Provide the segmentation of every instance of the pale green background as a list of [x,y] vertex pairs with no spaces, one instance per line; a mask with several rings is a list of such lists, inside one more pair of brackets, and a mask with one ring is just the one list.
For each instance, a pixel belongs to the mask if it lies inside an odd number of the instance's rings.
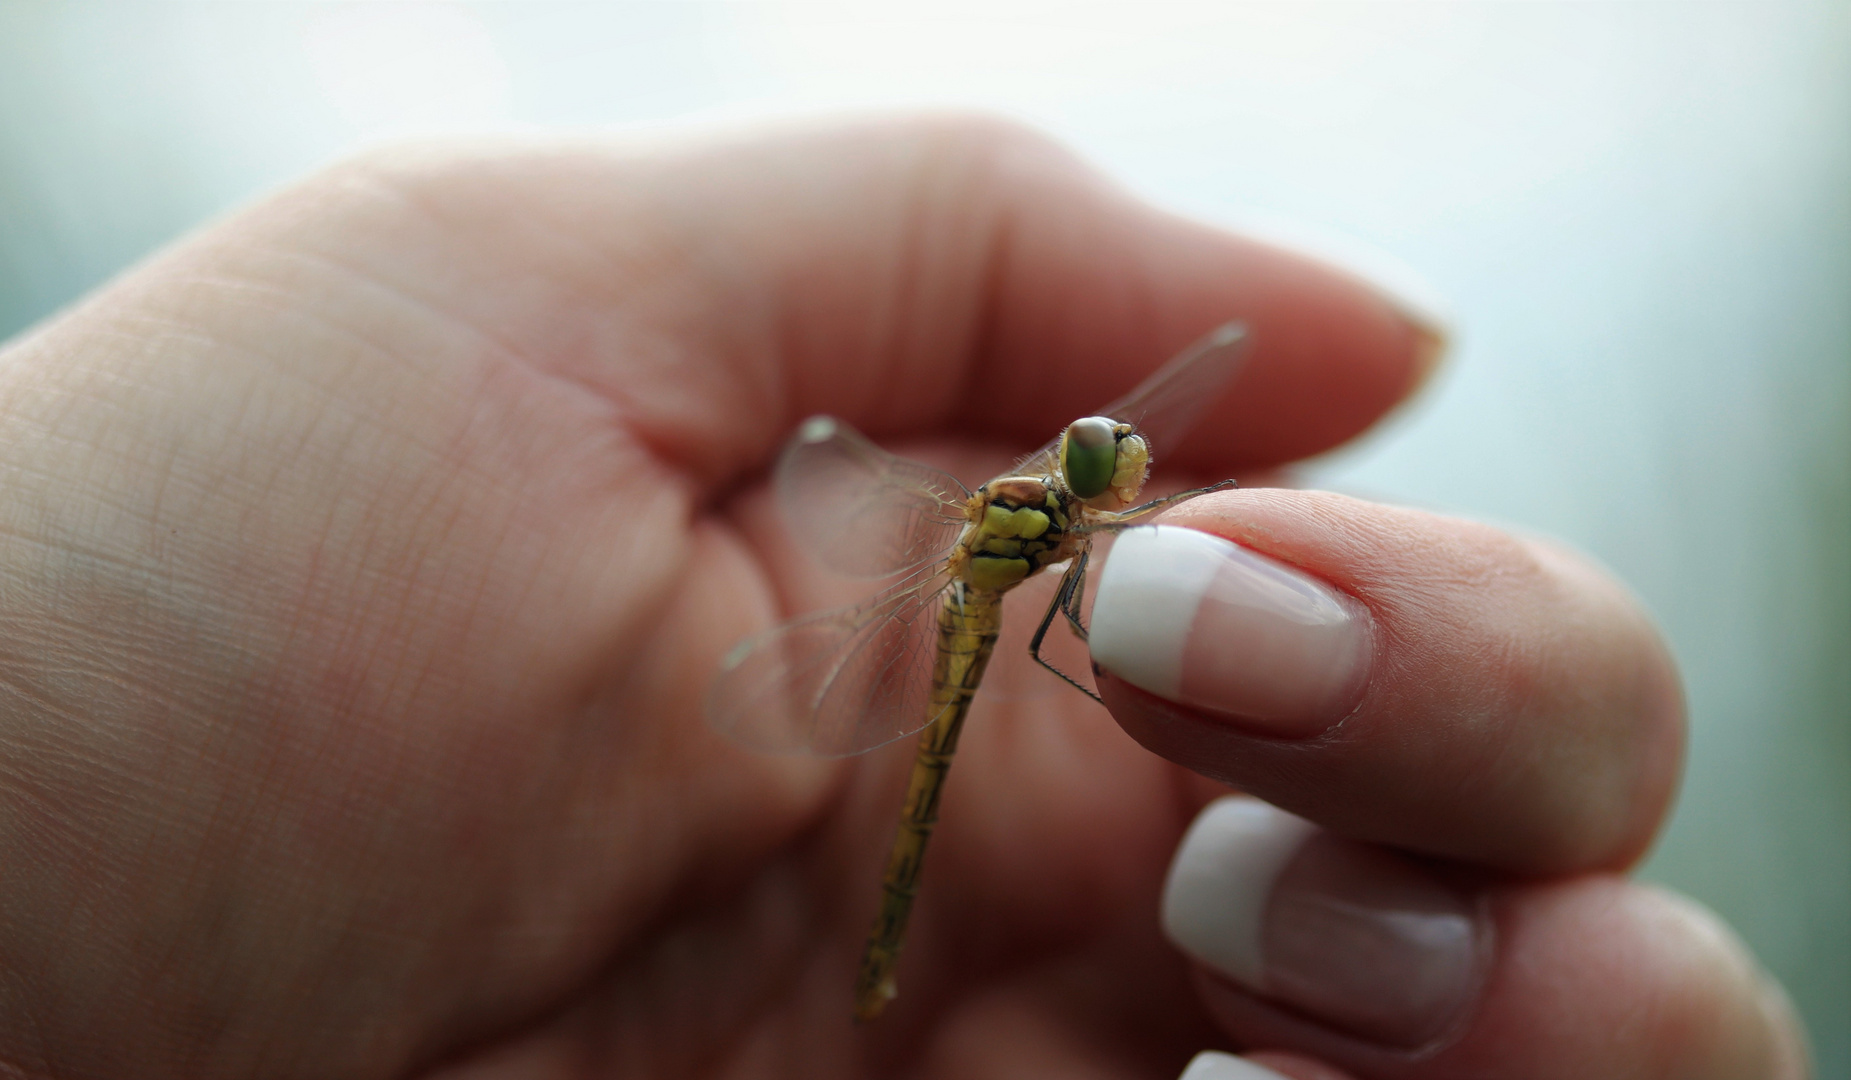
[[950,5],[578,5],[17,4],[0,0],[0,335],[22,328],[184,229],[359,144],[405,134],[675,122],[894,104],[971,103],[1031,119],[1075,144],[1149,196],[1210,218],[1350,236],[1419,269],[1457,317],[1460,347],[1438,385],[1376,437],[1316,467],[1323,482],[1553,532],[1598,555],[1636,588],[1662,621],[1683,663],[1695,725],[1688,778],[1676,816],[1646,873],[1699,897],[1729,918],[1792,990],[1813,1027],[1824,1077],[1851,1076],[1851,364],[1851,7],[1840,5]]

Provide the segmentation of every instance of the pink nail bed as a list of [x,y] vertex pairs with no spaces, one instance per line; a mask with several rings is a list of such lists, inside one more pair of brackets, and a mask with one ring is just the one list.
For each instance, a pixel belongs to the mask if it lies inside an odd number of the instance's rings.
[[1305,820],[1246,796],[1218,799],[1199,815],[1172,861],[1163,902],[1163,925],[1170,939],[1197,960],[1248,991],[1324,1026],[1371,1042],[1403,1048],[1429,1047],[1459,1031],[1478,1001],[1493,952],[1491,922],[1478,900],[1442,881],[1417,862],[1385,849],[1332,837]]
[[1306,737],[1320,733],[1346,716],[1360,696],[1372,656],[1372,626],[1368,610],[1359,602],[1298,569],[1207,533],[1169,525],[1128,530],[1118,538],[1100,580],[1093,616],[1091,646],[1095,663],[1159,697],[1228,715],[1236,723],[1281,737]]

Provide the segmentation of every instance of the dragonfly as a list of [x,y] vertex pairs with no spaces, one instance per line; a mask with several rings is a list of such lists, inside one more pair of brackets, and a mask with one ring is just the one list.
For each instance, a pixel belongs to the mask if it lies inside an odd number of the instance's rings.
[[762,751],[842,757],[860,754],[918,732],[920,737],[882,883],[882,900],[856,977],[854,1019],[869,1022],[898,994],[895,974],[946,778],[962,728],[1001,631],[1003,596],[1037,575],[1058,569],[1060,578],[1028,646],[1034,661],[1097,702],[1097,692],[1049,659],[1048,634],[1058,621],[1084,643],[1083,596],[1095,539],[1187,499],[1236,486],[1232,479],[1138,503],[1156,447],[1179,440],[1228,384],[1245,354],[1248,335],[1241,323],[1225,323],[1190,345],[1123,398],[1069,424],[1052,440],[973,492],[947,472],[888,453],[835,417],[815,416],[803,422],[780,456],[772,484],[789,533],[824,567],[844,576],[893,580],[863,603],[798,617],[740,642],[724,659],[706,700],[708,723],[737,742]]

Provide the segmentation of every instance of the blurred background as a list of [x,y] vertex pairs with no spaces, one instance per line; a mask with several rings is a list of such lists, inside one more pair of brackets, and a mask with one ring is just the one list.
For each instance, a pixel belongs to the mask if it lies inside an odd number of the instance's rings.
[[1312,465],[1315,482],[1552,533],[1596,554],[1633,585],[1662,622],[1683,664],[1695,724],[1687,779],[1673,823],[1644,872],[1722,912],[1790,989],[1810,1022],[1823,1077],[1851,1076],[1851,373],[1851,4],[954,4],[893,7],[871,4],[39,4],[0,0],[0,337],[10,336],[197,223],[363,144],[413,134],[639,126],[918,104],[966,104],[1011,114],[1051,130],[1153,199],[1202,216],[1337,249],[1442,298],[1459,331],[1451,365],[1422,398],[1366,441]]

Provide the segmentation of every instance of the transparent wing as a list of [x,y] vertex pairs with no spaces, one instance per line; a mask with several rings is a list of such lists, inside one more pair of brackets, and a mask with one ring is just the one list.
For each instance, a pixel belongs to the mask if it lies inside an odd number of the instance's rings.
[[893,587],[863,604],[804,616],[742,641],[725,659],[706,700],[709,724],[735,741],[760,751],[837,756],[858,754],[920,730],[932,721],[930,689],[937,642],[937,610],[950,577],[942,568],[923,581]]
[[[1247,352],[1248,334],[1243,324],[1232,322],[1221,325],[1180,352],[1125,396],[1097,410],[1094,414],[1133,424],[1157,452],[1172,448],[1192,429],[1204,410],[1218,399],[1239,368]],[[1018,462],[1017,472],[1037,476],[1052,470],[1059,437]]]
[[1243,324],[1230,322],[1215,329],[1179,353],[1126,396],[1103,407],[1097,414],[1132,424],[1156,447],[1174,447],[1194,426],[1206,408],[1218,400],[1245,358],[1249,336]]
[[781,456],[774,480],[780,510],[793,534],[821,565],[847,577],[878,578],[909,570],[946,554],[965,522],[966,488],[951,474],[886,452],[834,417],[816,416],[804,422]]

